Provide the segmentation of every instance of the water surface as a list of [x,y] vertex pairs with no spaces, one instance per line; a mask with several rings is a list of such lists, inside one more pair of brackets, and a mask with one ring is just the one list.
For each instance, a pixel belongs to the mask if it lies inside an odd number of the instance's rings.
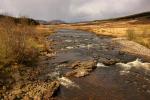
[[[79,87],[69,87],[61,86],[60,91],[56,97],[56,99],[61,100],[149,100],[150,96],[150,76],[148,73],[147,75],[132,71],[130,73],[122,75],[120,72],[121,69],[119,68],[114,64],[115,65],[109,65],[108,67],[100,68],[95,69],[91,74],[85,77],[79,78],[75,78],[73,77],[69,78],[71,81]],[[126,63],[124,62],[134,61],[137,57],[129,54],[127,53],[120,54],[120,51],[117,45],[114,44],[111,37],[103,36],[98,36],[92,33],[84,32],[85,31],[69,30],[60,30],[55,34],[51,35],[48,39],[55,42],[56,45],[52,46],[57,53],[55,57],[49,61],[50,68],[57,72],[61,73],[60,77],[62,76],[68,71],[72,70],[66,66],[75,61],[90,60],[95,60],[99,63],[102,63],[106,58],[106,60],[115,59],[120,60],[118,61]],[[58,66],[60,67],[55,70],[57,65],[58,68]]]

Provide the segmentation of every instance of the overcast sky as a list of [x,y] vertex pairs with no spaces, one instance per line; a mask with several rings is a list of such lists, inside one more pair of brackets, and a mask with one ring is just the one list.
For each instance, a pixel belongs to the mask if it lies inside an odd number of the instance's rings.
[[31,17],[36,19],[49,20],[54,20],[58,19],[68,21],[83,21],[87,20],[104,19],[121,16],[137,13],[145,11],[150,11],[150,0],[0,0],[0,13],[7,13],[14,16],[24,16]]

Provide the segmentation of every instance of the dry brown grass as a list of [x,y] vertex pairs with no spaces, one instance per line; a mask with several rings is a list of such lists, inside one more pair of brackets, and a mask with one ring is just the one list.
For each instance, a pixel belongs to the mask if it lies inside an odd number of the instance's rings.
[[114,27],[106,28],[108,27],[104,28],[96,28],[92,29],[93,32],[100,35],[106,35],[116,37],[126,37],[130,40],[134,41],[147,47],[150,48],[150,25],[131,25],[127,24],[129,25],[123,26],[123,25],[119,27],[118,26]]
[[40,25],[36,27],[36,28],[38,32],[38,34],[39,32],[41,36],[44,37],[45,37],[52,34],[52,33],[56,33],[54,32],[58,29],[55,29],[58,27],[56,27],[52,25],[53,26],[47,25]]
[[37,37],[34,27],[29,25],[22,20],[21,24],[17,24],[11,19],[5,18],[0,20],[0,63],[2,66],[5,65],[12,63],[23,63],[29,65],[33,64],[37,59],[36,59],[38,55],[38,49],[36,47],[37,42],[35,42]]
[[134,30],[133,29],[129,29],[128,31],[127,29],[127,38],[132,41],[134,41],[149,48],[150,48],[150,33],[146,30],[148,29],[144,29],[142,33],[139,33],[138,31],[138,33]]

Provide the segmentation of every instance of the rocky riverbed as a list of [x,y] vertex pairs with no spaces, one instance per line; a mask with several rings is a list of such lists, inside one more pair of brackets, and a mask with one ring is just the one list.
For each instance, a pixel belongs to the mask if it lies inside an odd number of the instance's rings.
[[[143,99],[144,100],[148,100],[150,96],[149,89],[150,91],[150,62],[149,64],[150,59],[144,55],[125,51],[124,48],[127,47],[131,50],[130,48],[134,48],[134,45],[130,46],[130,42],[128,40],[122,39],[122,41],[126,41],[127,45],[126,46],[121,44],[121,39],[117,39],[105,36],[98,36],[92,33],[82,31],[70,30],[61,30],[54,34],[48,38],[51,41],[55,41],[56,45],[52,46],[56,52],[56,55],[50,62],[56,66],[59,66],[60,72],[62,76],[68,78],[74,83],[75,87],[66,88],[62,86],[59,93],[55,99],[62,100],[68,100],[72,99],[83,100],[87,99],[96,100],[132,100],[134,99],[139,100]],[[149,52],[149,49],[142,48],[143,50]],[[136,47],[140,48],[140,47],[136,44]],[[141,53],[141,48],[140,50]]]

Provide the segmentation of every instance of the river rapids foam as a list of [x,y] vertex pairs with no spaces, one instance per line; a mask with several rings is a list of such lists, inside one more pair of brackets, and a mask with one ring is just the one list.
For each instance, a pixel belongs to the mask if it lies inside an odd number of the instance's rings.
[[116,65],[121,68],[120,74],[127,74],[131,72],[131,70],[142,71],[146,74],[150,74],[150,63],[143,63],[140,59],[136,59],[136,60],[131,62],[125,63],[117,63]]

